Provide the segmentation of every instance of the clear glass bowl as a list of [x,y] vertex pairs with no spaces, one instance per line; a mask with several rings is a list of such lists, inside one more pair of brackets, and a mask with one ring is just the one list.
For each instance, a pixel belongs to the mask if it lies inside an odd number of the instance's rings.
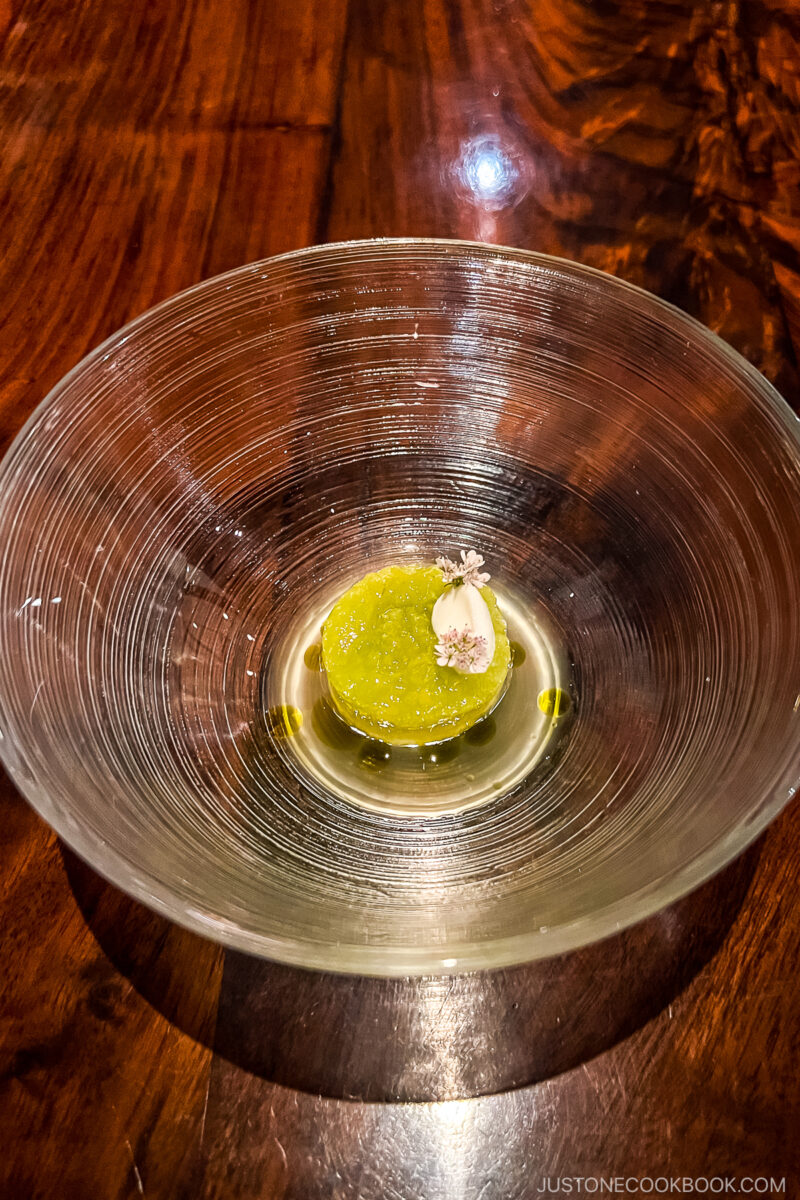
[[[800,769],[800,447],[797,420],[768,383],[736,353],[683,313],[632,286],[576,264],[514,250],[456,242],[403,240],[318,247],[238,269],[180,294],[128,325],[75,368],[34,413],[0,468],[0,753],[19,789],[65,840],[107,878],[168,916],[227,944],[302,966],[391,976],[466,970],[518,963],[574,948],[628,925],[676,899],[737,855],[793,795]],[[289,702],[276,668],[304,622],[368,569],[474,546],[486,556],[499,590],[549,630],[566,666],[574,704],[568,736],[511,786],[460,812],[403,814],[358,803],[316,776],[264,715],[269,705]]]

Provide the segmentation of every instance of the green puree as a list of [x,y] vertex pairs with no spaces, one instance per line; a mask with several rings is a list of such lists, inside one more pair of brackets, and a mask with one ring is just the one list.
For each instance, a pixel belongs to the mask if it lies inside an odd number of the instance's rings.
[[486,673],[462,675],[453,668],[437,666],[435,650],[437,639],[430,622],[434,603],[446,587],[440,570],[432,566],[395,566],[366,575],[338,600],[322,629],[322,660],[333,700],[348,724],[392,744],[421,744],[445,740],[470,727],[493,707],[503,688],[510,665],[511,653],[504,621],[492,592],[485,585],[480,592],[489,607],[496,635],[495,655]]

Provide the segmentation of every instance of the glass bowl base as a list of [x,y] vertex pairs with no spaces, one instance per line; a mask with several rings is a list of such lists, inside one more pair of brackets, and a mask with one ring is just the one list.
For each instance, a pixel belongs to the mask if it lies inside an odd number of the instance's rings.
[[[508,794],[536,769],[545,769],[552,760],[553,744],[569,726],[572,707],[566,662],[544,620],[521,601],[500,590],[498,597],[514,649],[514,661],[507,686],[490,713],[459,736],[422,746],[394,746],[350,728],[338,714],[330,698],[315,649],[319,641],[321,625],[337,596],[335,588],[293,626],[262,676],[261,701],[266,713],[281,709],[302,714],[302,724],[282,741],[287,762],[307,788],[329,792],[347,801],[396,815],[430,817],[461,812]],[[544,698],[556,692],[564,698],[554,712]]]

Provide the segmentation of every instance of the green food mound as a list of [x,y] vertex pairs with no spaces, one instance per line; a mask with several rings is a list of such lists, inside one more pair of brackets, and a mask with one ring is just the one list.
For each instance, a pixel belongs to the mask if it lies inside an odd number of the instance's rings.
[[394,566],[366,575],[346,592],[334,606],[322,629],[322,660],[332,697],[348,724],[393,744],[420,744],[444,740],[470,727],[490,710],[501,693],[508,674],[511,653],[505,625],[494,595],[485,585],[481,592],[490,610],[496,637],[495,655],[486,673],[466,675],[436,664],[436,636],[431,625],[432,606],[446,587],[437,567]]

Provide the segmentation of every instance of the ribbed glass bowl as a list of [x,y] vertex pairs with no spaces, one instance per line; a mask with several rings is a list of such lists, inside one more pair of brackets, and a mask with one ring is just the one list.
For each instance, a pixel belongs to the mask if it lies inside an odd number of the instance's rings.
[[[726,344],[668,304],[602,273],[542,255],[459,242],[403,240],[317,247],[247,266],[197,285],[138,318],[79,364],[38,407],[0,467],[0,754],[20,790],[65,841],[111,881],[175,920],[230,945],[303,966],[387,976],[465,970],[518,963],[580,946],[638,920],[686,892],[738,854],[792,796],[800,770],[800,449],[797,419],[766,381]],[[509,788],[464,811],[409,816],[354,803],[308,771],[288,739],[278,737],[264,710],[287,700],[273,669],[302,622],[369,569],[474,547],[487,556],[499,594],[544,622],[566,663],[575,711],[560,749]]]

